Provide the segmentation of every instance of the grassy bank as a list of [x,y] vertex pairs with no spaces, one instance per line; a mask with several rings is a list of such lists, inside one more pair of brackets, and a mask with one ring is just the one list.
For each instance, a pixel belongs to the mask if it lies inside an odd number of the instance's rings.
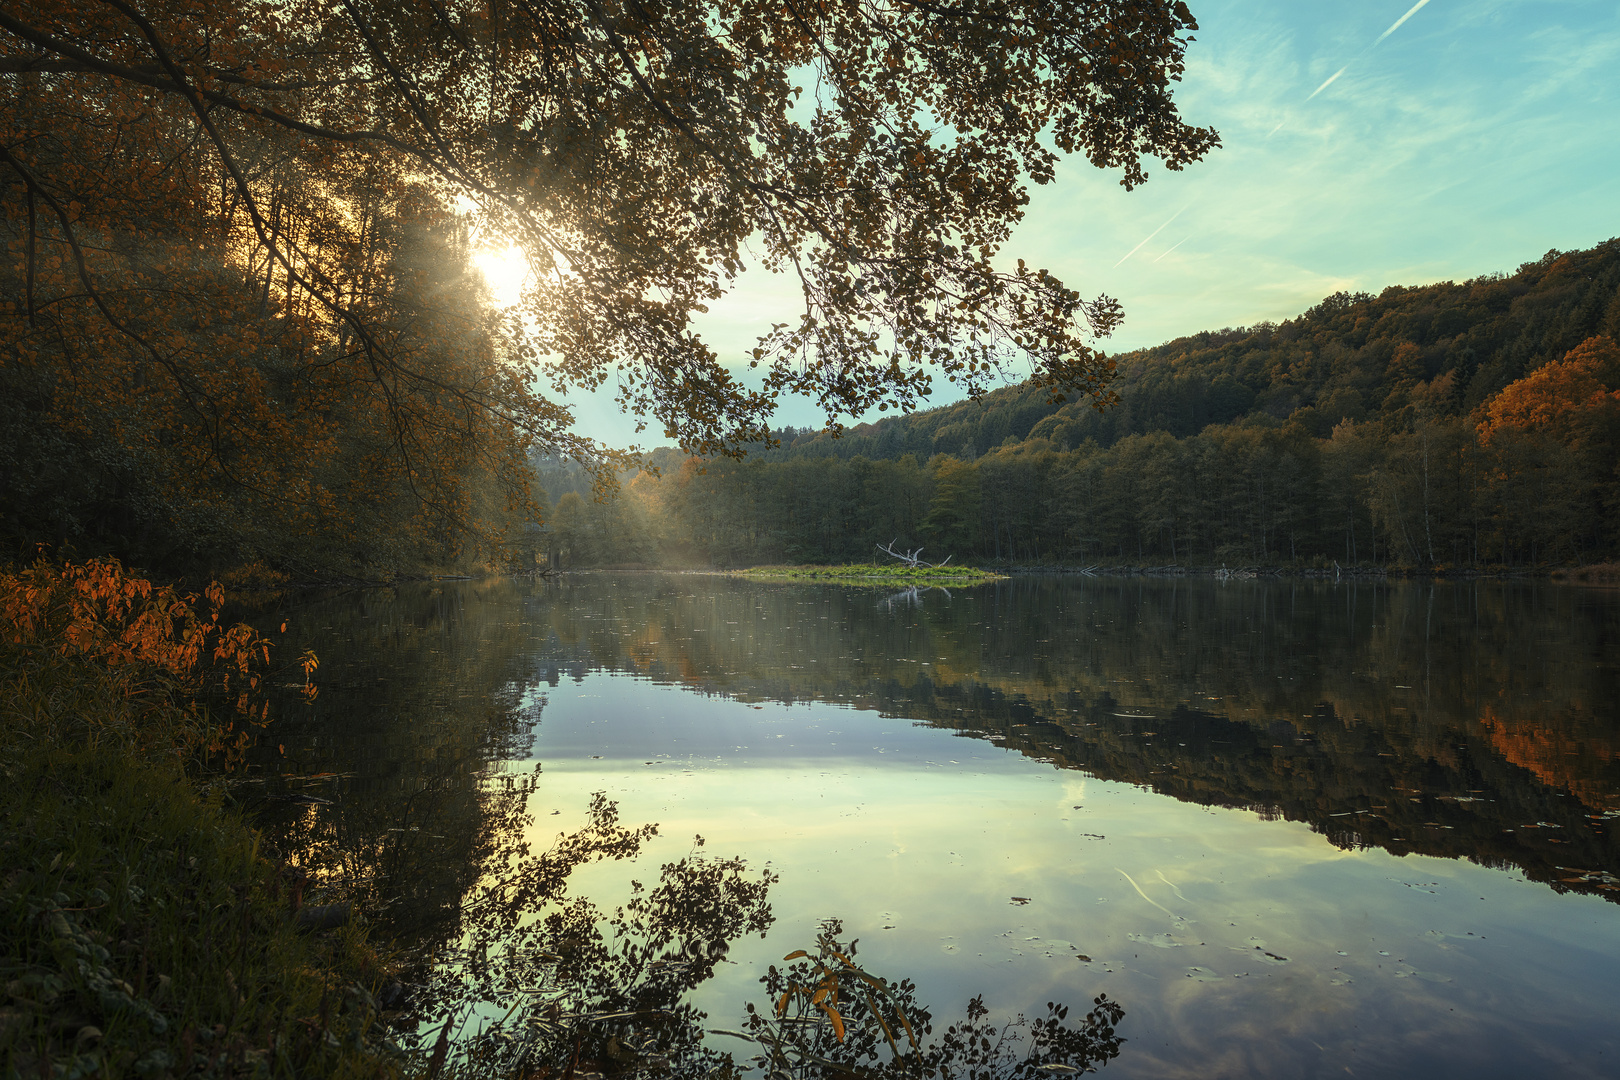
[[230,641],[229,635],[204,634],[171,592],[140,588],[111,570],[86,578],[92,585],[68,590],[58,569],[39,568],[3,576],[5,608],[0,650],[0,1044],[6,1076],[208,1077],[389,1076],[399,1074],[401,1061],[377,1029],[373,992],[382,975],[359,926],[302,934],[297,923],[300,884],[261,854],[256,834],[194,766],[224,744],[204,711],[190,704],[180,662],[151,662],[167,645]]
[[169,707],[132,708],[122,681],[80,661],[12,655],[0,657],[0,971],[5,996],[0,1043],[7,1076],[378,1076],[398,1072],[387,1045],[367,1037],[376,1012],[368,997],[378,973],[362,932],[352,926],[317,936],[298,932],[284,876],[260,854],[255,833],[217,797],[187,777],[174,753],[152,752],[166,726],[181,727],[191,718]]
[[972,567],[910,567],[899,565],[852,564],[848,565],[763,566],[732,572],[738,576],[759,580],[818,581],[834,583],[880,586],[967,586],[1005,579],[1005,575]]

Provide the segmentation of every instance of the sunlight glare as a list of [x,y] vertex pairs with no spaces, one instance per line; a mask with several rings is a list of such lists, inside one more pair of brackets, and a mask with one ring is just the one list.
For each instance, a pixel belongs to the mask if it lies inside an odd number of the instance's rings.
[[523,251],[515,245],[509,245],[503,248],[481,248],[474,252],[471,261],[483,275],[490,291],[492,300],[496,307],[504,308],[516,305],[520,301],[523,287],[529,277],[530,269]]

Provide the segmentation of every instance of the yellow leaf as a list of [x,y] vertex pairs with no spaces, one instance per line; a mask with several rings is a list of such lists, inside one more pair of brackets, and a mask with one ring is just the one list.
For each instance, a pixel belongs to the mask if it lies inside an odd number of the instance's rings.
[[844,1041],[845,1033],[844,1025],[840,1015],[836,1009],[828,1007],[825,1011],[832,1023],[837,1040],[840,1042]]

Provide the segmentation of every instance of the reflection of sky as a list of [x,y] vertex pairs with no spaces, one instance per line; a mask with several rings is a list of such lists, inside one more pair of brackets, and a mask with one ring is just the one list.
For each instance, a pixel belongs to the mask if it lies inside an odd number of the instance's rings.
[[598,867],[575,876],[578,889],[611,907],[615,884],[679,856],[699,833],[713,857],[741,855],[782,875],[772,897],[778,921],[767,942],[744,942],[701,1001],[716,1024],[731,1024],[764,965],[811,941],[820,918],[841,916],[871,970],[914,979],[942,1015],[954,1015],[974,992],[1000,1012],[1038,1011],[1051,999],[1082,1008],[1103,991],[1126,1006],[1124,1054],[1107,1071],[1134,1076],[1304,1075],[1609,1076],[1620,1053],[1611,1018],[1620,993],[1620,925],[1615,906],[1590,896],[1562,896],[1510,874],[1460,862],[1337,849],[1302,825],[1177,802],[1141,789],[1053,769],[985,742],[837,706],[754,704],[700,695],[624,676],[597,673],[547,689],[535,750],[545,770],[534,808],[540,836],[581,824],[588,793],[602,789],[619,802],[625,823],[660,822],[662,834],[636,867]]

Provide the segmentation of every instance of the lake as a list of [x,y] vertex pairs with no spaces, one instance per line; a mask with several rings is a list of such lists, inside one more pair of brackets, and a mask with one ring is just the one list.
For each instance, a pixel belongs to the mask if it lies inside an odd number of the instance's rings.
[[[836,918],[866,971],[913,982],[940,1029],[980,994],[992,1021],[1066,1002],[1078,1016],[1102,993],[1125,1009],[1109,1076],[1617,1076],[1620,1059],[1620,594],[1541,583],[1358,583],[1025,576],[978,588],[915,592],[747,581],[719,575],[577,574],[555,581],[439,582],[304,598],[286,607],[286,656],[311,647],[322,657],[315,702],[281,701],[253,760],[271,838],[373,910],[374,933],[398,938],[441,975],[417,996],[427,1037],[437,1033],[431,998],[455,977],[479,983],[458,1030],[488,1027],[512,1001],[560,1001],[569,948],[597,957],[601,986],[620,976],[588,929],[651,897],[708,947],[664,992],[710,1044],[745,1057],[752,1044],[705,1030],[740,1028],[748,1001],[770,1012],[760,978]],[[657,823],[657,835],[575,860],[549,927],[532,912],[484,922],[485,945],[506,935],[547,951],[549,967],[496,977],[466,950],[476,931],[470,899],[559,835],[587,828],[593,792],[617,803],[620,826]],[[746,861],[727,884],[689,876],[678,904],[653,887],[681,859]],[[768,917],[752,888],[769,873]]]

